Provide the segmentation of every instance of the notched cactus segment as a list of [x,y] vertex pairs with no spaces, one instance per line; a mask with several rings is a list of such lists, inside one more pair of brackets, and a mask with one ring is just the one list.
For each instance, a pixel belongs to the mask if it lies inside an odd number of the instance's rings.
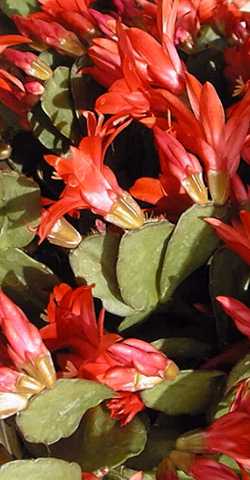
[[163,256],[165,252],[169,238],[173,230],[174,226],[166,220],[156,222],[149,222],[139,229],[126,233],[122,238],[120,244],[117,265],[117,276],[120,289],[123,300],[137,311],[146,311],[158,304],[159,296],[159,275],[161,268]]
[[101,299],[106,310],[117,315],[124,316],[133,314],[134,310],[122,301],[116,276],[116,265],[120,238],[120,234],[108,233],[102,234],[96,234],[86,237],[81,243],[70,255],[70,263],[75,275],[80,282],[84,280],[89,284],[95,284],[93,291],[94,296]]
[[162,302],[166,302],[170,299],[178,285],[194,271],[206,262],[219,244],[219,240],[215,233],[212,229],[203,219],[207,217],[225,218],[227,211],[227,207],[216,207],[212,205],[206,206],[195,205],[185,211],[180,218],[176,226],[168,245],[164,260],[161,274],[160,285],[161,296]]
[[39,458],[35,460],[20,460],[9,462],[0,468],[0,480],[49,480],[81,480],[81,468],[75,463],[70,463],[54,458]]
[[38,186],[33,180],[21,175],[19,175],[14,172],[0,172],[0,249],[6,249],[12,247],[23,247],[29,244],[35,235],[35,231],[32,231],[32,226],[37,225],[40,214],[40,190]]
[[103,401],[112,397],[113,393],[110,389],[98,383],[92,381],[76,379],[62,379],[57,381],[54,387],[50,390],[45,391],[33,398],[29,403],[27,409],[17,416],[16,422],[26,441],[35,443],[52,444],[63,438],[68,437],[73,434],[78,427],[83,415],[91,408],[95,407]]
[[175,381],[166,381],[148,390],[143,391],[141,395],[143,401],[147,407],[163,412],[168,415],[186,415],[184,414],[194,415],[206,412],[206,410],[214,400],[215,404],[221,393],[224,386],[224,376],[223,372],[217,371],[196,371],[188,370],[180,372]]

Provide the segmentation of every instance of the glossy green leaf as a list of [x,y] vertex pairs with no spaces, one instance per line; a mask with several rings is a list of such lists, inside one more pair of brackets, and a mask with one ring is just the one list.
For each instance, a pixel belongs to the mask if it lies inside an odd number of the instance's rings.
[[122,237],[120,244],[117,265],[117,277],[122,297],[124,301],[136,310],[142,311],[149,310],[157,304],[159,299],[159,275],[163,258],[169,238],[173,230],[173,225],[167,221],[164,220],[159,222],[148,222],[142,228],[128,232]]
[[19,175],[14,172],[0,172],[0,249],[5,249],[11,247],[23,247],[30,243],[36,233],[30,229],[38,224],[40,213],[40,190],[37,184],[32,180],[22,175]]
[[90,409],[94,407],[106,399],[111,398],[113,393],[110,389],[101,384],[92,381],[77,379],[62,379],[57,381],[53,388],[45,391],[33,398],[29,403],[27,408],[17,416],[16,420],[17,424],[25,439],[30,442],[37,443],[43,443],[47,445],[53,444],[62,438],[68,437],[73,434],[78,427],[83,415]]
[[194,205],[183,213],[178,222],[172,235],[168,245],[163,264],[160,282],[160,286],[162,302],[165,302],[169,300],[180,283],[199,267],[205,263],[212,254],[219,243],[219,240],[211,227],[202,219],[205,217],[212,217],[223,218],[226,213],[226,207],[204,206]]
[[216,371],[182,371],[173,382],[166,381],[159,384],[152,389],[144,390],[141,394],[143,401],[147,407],[163,412],[169,415],[177,415],[188,414],[192,415],[197,414],[204,413],[211,403],[217,399],[224,384],[224,376],[222,372]]
[[0,468],[0,480],[53,480],[81,480],[81,468],[75,463],[68,463],[62,460],[51,458],[39,458],[35,460],[19,460],[7,463]]
[[84,471],[91,471],[105,467],[113,467],[121,464],[129,458],[139,454],[144,449],[147,437],[145,427],[143,423],[140,419],[136,418],[126,426],[121,427],[118,421],[111,419],[109,411],[102,407],[98,407],[88,411],[83,420],[83,438],[82,442],[83,448],[81,459],[81,464]]
[[229,390],[235,386],[240,382],[242,381],[250,378],[250,354],[248,354],[245,356],[234,366],[229,375],[227,383],[227,390]]
[[111,233],[103,235],[96,234],[86,237],[76,249],[71,252],[70,257],[70,263],[76,277],[79,282],[85,281],[89,284],[96,284],[93,292],[94,296],[102,300],[104,308],[110,312],[121,316],[125,316],[133,313],[133,309],[125,304],[122,300],[117,282],[115,267],[120,239],[120,235]]
[[45,90],[41,98],[41,104],[42,108],[49,118],[54,126],[60,133],[74,142],[78,139],[79,134],[77,121],[75,116],[73,103],[70,90],[70,77],[69,79],[70,72],[69,68],[64,66],[56,68],[53,73],[53,76],[47,81]]
[[26,16],[29,14],[39,10],[39,5],[38,0],[0,0],[0,8],[5,14],[9,16],[16,15],[21,15]]
[[22,308],[24,309],[27,314],[35,312],[38,316],[43,311],[47,305],[49,295],[54,286],[59,282],[58,278],[43,264],[35,260],[19,249],[10,248],[0,255],[0,286],[9,297]]
[[36,105],[34,109],[28,114],[28,118],[32,128],[34,136],[40,141],[40,143],[48,149],[57,152],[66,151],[69,146],[69,140],[60,133],[54,126],[51,121],[49,117],[45,114],[40,105]]
[[223,348],[227,344],[235,340],[235,334],[236,328],[233,321],[229,316],[225,314],[220,304],[216,301],[216,297],[220,295],[225,296],[233,296],[244,303],[248,301],[249,296],[250,274],[250,268],[237,254],[225,248],[221,248],[214,253],[210,267],[210,292],[216,319],[216,325],[219,343]]

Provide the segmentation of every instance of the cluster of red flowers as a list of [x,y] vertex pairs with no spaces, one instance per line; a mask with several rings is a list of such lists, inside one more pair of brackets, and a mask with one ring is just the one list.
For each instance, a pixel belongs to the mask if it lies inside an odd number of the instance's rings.
[[[205,219],[227,245],[250,266],[250,232],[249,187],[244,185],[239,175],[240,159],[250,164],[250,24],[249,1],[209,0],[113,0],[113,9],[107,13],[94,8],[90,0],[39,0],[41,10],[26,16],[14,16],[13,20],[20,34],[0,36],[0,101],[16,114],[21,125],[29,129],[27,114],[38,101],[44,90],[44,83],[52,76],[52,70],[33,52],[50,48],[60,54],[75,58],[88,55],[89,64],[81,68],[81,75],[90,75],[108,90],[96,99],[92,112],[84,110],[80,112],[86,123],[85,137],[64,156],[46,155],[44,160],[55,170],[54,177],[63,180],[64,188],[58,200],[47,201],[38,229],[40,242],[46,239],[65,214],[76,216],[85,208],[124,230],[140,228],[146,221],[146,216],[133,197],[156,206],[155,210],[174,220],[193,203],[223,205],[230,200],[234,206],[234,214],[230,226],[215,218]],[[135,338],[123,338],[104,329],[104,309],[96,321],[91,286],[82,286],[74,289],[63,283],[56,287],[51,295],[46,314],[47,324],[39,332],[4,294],[0,292],[0,327],[5,337],[1,349],[0,386],[0,417],[5,418],[26,407],[29,398],[55,383],[55,371],[49,350],[53,354],[58,377],[81,378],[97,381],[113,389],[117,395],[106,403],[112,417],[119,420],[122,426],[128,424],[145,406],[139,393],[165,380],[174,380],[179,372],[175,363],[149,343]],[[229,455],[238,464],[243,480],[250,478],[250,379],[239,383],[230,411],[213,422],[206,430],[179,438],[174,451],[159,465],[157,480],[176,480],[178,470],[182,470],[196,480],[236,480],[239,476],[226,465],[217,461],[217,454]],[[111,168],[105,164],[105,155],[112,142],[134,120],[150,130],[159,156],[161,173],[158,178],[143,177],[138,179],[128,192],[121,188]],[[183,59],[195,46],[205,24],[225,38],[230,46],[224,49],[225,71],[232,92],[237,98],[233,105],[226,110],[212,82],[201,83],[188,69]],[[234,298],[219,296],[218,301],[243,335],[250,337],[250,309]],[[25,49],[14,48],[20,44],[25,45]]]

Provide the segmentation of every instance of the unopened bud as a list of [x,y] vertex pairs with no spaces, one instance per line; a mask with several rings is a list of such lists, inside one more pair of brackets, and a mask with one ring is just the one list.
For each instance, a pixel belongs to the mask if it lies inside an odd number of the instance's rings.
[[230,192],[230,179],[229,174],[225,171],[223,171],[209,170],[207,176],[209,189],[212,199],[216,205],[224,205],[226,202],[229,196]]
[[126,192],[113,204],[111,211],[105,216],[106,220],[124,229],[136,229],[140,227],[144,224],[145,220],[144,214],[139,206],[131,196]]
[[185,178],[182,182],[182,184],[187,193],[192,199],[195,203],[199,204],[204,205],[208,203],[208,198],[207,189],[205,185],[203,180],[202,173],[200,172],[191,175]]
[[49,233],[47,238],[51,244],[59,246],[66,248],[75,248],[81,243],[82,237],[78,231],[63,217],[57,221],[53,226]]
[[48,352],[48,354],[38,358],[35,365],[36,369],[36,377],[39,381],[40,382],[48,388],[54,387],[53,386],[56,380],[56,373],[55,371],[53,362],[50,354]]
[[60,39],[58,47],[61,50],[65,53],[73,57],[77,57],[81,56],[85,54],[85,50],[83,46],[78,39],[76,35],[72,34],[70,34]]

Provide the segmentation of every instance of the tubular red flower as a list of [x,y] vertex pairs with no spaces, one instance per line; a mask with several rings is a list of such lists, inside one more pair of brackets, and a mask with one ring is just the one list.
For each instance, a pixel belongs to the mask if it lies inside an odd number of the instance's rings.
[[206,222],[210,224],[215,230],[218,236],[226,243],[227,247],[239,254],[246,263],[250,264],[250,212],[241,209],[240,214],[241,223],[235,222],[234,226],[230,226],[225,224],[221,221],[217,219],[213,218],[205,218]]
[[130,392],[118,392],[115,397],[107,402],[107,406],[110,412],[111,419],[112,418],[120,421],[121,426],[125,426],[127,424],[132,421],[136,414],[145,409],[144,404],[138,394]]
[[55,373],[51,357],[41,338],[40,334],[36,327],[30,323],[22,311],[0,290],[0,320],[1,328],[8,341],[8,352],[13,362],[18,369],[25,371],[36,379],[42,384],[48,387],[52,386],[55,380]]
[[218,302],[222,305],[223,309],[234,321],[238,329],[245,335],[250,339],[250,309],[239,301],[231,297],[221,296],[217,296],[216,298]]

